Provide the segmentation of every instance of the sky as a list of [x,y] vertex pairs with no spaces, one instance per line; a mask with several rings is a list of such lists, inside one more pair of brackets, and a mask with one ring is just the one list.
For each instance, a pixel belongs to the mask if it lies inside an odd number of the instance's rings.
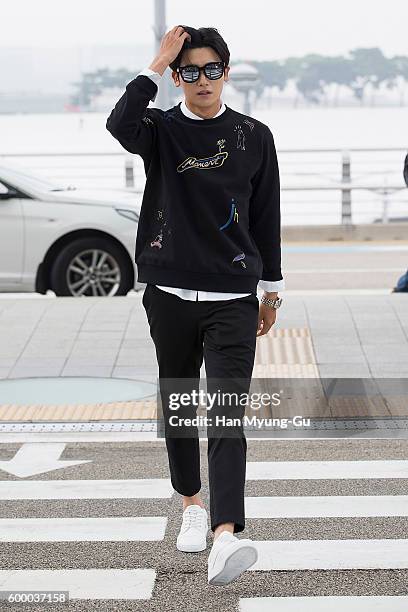
[[[387,57],[397,54],[408,55],[407,25],[408,21],[408,0],[342,0],[338,2],[331,0],[250,0],[206,0],[201,2],[182,0],[166,0],[166,32],[179,23],[195,27],[208,26],[216,27],[229,46],[231,58],[260,60],[283,59],[291,55],[297,56],[309,53],[319,53],[327,55],[344,54],[355,47],[379,47]],[[154,52],[153,32],[154,0],[71,0],[67,2],[52,0],[3,0],[1,15],[3,26],[0,39],[0,47],[50,47],[102,44],[150,44]]]

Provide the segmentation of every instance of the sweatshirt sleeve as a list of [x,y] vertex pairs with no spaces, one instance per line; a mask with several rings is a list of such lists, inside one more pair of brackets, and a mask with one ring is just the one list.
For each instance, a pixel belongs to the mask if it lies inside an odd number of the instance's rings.
[[153,110],[147,108],[150,101],[157,93],[158,85],[147,75],[138,75],[126,85],[125,91],[111,112],[106,122],[106,129],[119,141],[123,148],[132,153],[138,154],[146,161],[150,160],[157,135],[157,116]]
[[281,272],[281,224],[280,201],[280,180],[277,156],[273,136],[270,130],[267,126],[262,147],[262,158],[260,166],[252,179],[252,192],[249,210],[249,231],[261,255],[263,264],[263,273],[261,279],[265,281],[276,281],[284,279]]
[[[159,73],[154,71],[148,67],[146,67],[135,76],[143,75],[148,76],[158,87],[162,77],[163,76]],[[157,96],[158,91],[156,91],[156,92],[151,99],[152,102],[154,102]]]

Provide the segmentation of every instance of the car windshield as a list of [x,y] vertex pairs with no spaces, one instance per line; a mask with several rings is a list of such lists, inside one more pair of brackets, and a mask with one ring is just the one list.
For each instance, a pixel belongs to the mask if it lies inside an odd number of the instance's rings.
[[42,191],[57,191],[74,190],[77,188],[72,185],[63,185],[41,177],[39,177],[33,174],[14,169],[7,168],[5,172],[0,171],[0,181],[2,174],[5,179],[12,183],[15,180],[19,182],[24,181],[25,186]]

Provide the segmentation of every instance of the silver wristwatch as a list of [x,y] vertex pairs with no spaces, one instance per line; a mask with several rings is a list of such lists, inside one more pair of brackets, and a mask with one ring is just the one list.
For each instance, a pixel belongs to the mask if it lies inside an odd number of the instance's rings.
[[261,297],[261,302],[275,309],[279,308],[280,307],[283,300],[282,298],[270,299],[264,296]]

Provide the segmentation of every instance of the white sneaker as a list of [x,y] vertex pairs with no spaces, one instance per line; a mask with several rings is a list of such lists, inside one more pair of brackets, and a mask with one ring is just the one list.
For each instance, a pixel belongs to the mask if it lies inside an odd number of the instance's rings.
[[186,552],[197,552],[205,550],[207,546],[206,535],[207,537],[208,528],[207,511],[197,504],[193,504],[187,506],[183,512],[182,524],[177,539],[177,549]]
[[208,558],[208,583],[214,585],[222,585],[230,583],[256,562],[258,558],[258,551],[251,539],[239,539],[231,533],[227,531],[223,531],[214,541],[213,545]]

